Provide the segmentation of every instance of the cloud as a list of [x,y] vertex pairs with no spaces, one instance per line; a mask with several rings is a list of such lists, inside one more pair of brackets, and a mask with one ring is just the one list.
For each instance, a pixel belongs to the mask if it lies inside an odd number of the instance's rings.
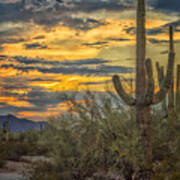
[[[129,67],[117,66],[113,66],[106,64],[110,61],[106,60],[100,59],[88,59],[72,61],[61,61],[63,62],[55,61],[49,61],[41,59],[29,59],[26,57],[20,57],[16,56],[18,57],[7,58],[9,57],[5,58],[7,59],[6,63],[1,64],[0,68],[3,68],[7,69],[12,68],[18,71],[28,72],[31,71],[38,71],[42,73],[49,73],[58,74],[60,73],[66,75],[74,75],[72,74],[81,75],[91,75],[102,76],[107,75],[111,76],[114,73],[129,73],[133,72],[133,68]],[[41,64],[38,67],[37,64]],[[45,65],[51,65],[46,67]],[[14,62],[16,61],[17,63]]]
[[[98,21],[97,19],[89,18],[82,18],[71,16],[73,15],[82,12],[88,13],[97,11],[98,10],[102,10],[117,11],[132,8],[131,6],[126,4],[122,1],[121,2],[117,1],[106,1],[108,2],[100,1],[80,1],[82,2],[73,1],[70,3],[71,5],[70,7],[66,6],[62,3],[58,4],[60,3],[54,5],[55,11],[45,8],[41,8],[41,11],[36,11],[30,8],[31,9],[27,9],[24,7],[23,0],[22,2],[10,3],[0,3],[0,22],[27,22],[25,23],[32,21],[37,24],[47,26],[47,27],[54,26],[61,22],[64,25],[73,28],[77,29],[86,30],[98,27],[98,26],[103,25],[103,22]],[[40,7],[44,7],[46,6],[39,5],[35,5],[32,3],[33,8]],[[7,13],[7,12],[11,12],[12,13]]]
[[121,42],[126,41],[130,41],[130,39],[124,38],[108,38],[108,40],[113,41],[120,41]]
[[4,48],[2,48],[4,47],[0,45],[0,52],[3,51]]
[[[20,56],[16,56],[11,58],[13,58],[13,59],[19,63],[27,64],[27,65],[31,64],[35,64],[36,66],[36,64],[49,65],[54,65],[55,67],[62,66],[79,66],[90,65],[94,65],[103,64],[109,62],[106,60],[98,59],[94,58],[96,59],[84,59],[72,61],[68,60],[64,61],[50,61],[43,59],[36,59]],[[2,57],[6,58],[9,56],[2,56]]]
[[90,46],[100,46],[108,44],[108,42],[102,41],[96,41],[98,42],[90,43],[84,43],[81,45]]
[[180,1],[178,0],[157,0],[157,1],[153,3],[154,8],[158,10],[164,10],[174,12],[178,12],[179,14],[180,8]]
[[44,35],[40,35],[35,37],[32,39],[36,39],[36,40],[40,39],[44,39],[46,37]]
[[111,82],[111,80],[106,80],[106,81],[92,82],[87,82],[81,83],[79,84],[86,85],[97,85],[104,84],[105,85]]
[[62,21],[64,26],[67,26],[73,29],[82,30],[86,31],[91,29],[96,28],[100,26],[105,25],[105,23],[97,20],[96,19],[88,18],[85,19],[81,18],[74,18],[70,16],[65,16],[61,19]]
[[38,43],[33,43],[31,44],[24,44],[25,48],[28,49],[45,49],[48,47],[46,45],[42,45]]
[[65,61],[60,63],[67,66],[72,66],[79,65],[77,66],[86,65],[94,65],[103,64],[109,62],[107,60],[95,59],[86,59],[84,60],[69,61]]
[[14,44],[22,42],[25,42],[27,40],[23,38],[9,38],[5,36],[1,36],[3,37],[0,37],[0,44]]
[[150,43],[151,42],[153,44],[166,43],[170,42],[167,40],[158,40],[154,38],[150,38],[148,39]]
[[72,74],[81,75],[88,75],[104,76],[105,74],[110,76],[114,73],[131,73],[133,72],[133,68],[129,67],[117,66],[112,66],[104,65],[96,66],[96,68],[80,67],[57,67],[47,68],[31,66],[23,67],[25,66],[16,66],[12,64],[7,64],[9,65],[4,64],[0,66],[2,68],[9,69],[7,68],[12,68],[20,71],[27,72],[32,70],[36,70],[42,73],[49,73],[58,74],[60,73],[66,75]]

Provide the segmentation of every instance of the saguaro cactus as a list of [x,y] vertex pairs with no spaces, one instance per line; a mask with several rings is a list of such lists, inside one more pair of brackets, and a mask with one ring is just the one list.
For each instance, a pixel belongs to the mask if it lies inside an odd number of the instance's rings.
[[137,13],[137,20],[136,55],[136,91],[135,98],[125,92],[120,79],[119,76],[115,75],[113,76],[113,80],[114,86],[117,92],[124,102],[128,105],[136,107],[136,120],[140,128],[141,132],[141,141],[144,151],[144,169],[145,175],[144,179],[148,180],[151,179],[152,161],[152,126],[151,109],[151,105],[160,103],[165,97],[172,83],[173,70],[174,62],[174,58],[175,54],[173,50],[173,30],[171,26],[169,31],[170,39],[170,47],[168,63],[167,72],[161,84],[159,91],[156,93],[154,93],[154,79],[153,75],[152,62],[150,58],[145,61],[146,44],[145,23],[145,0],[138,0]]
[[178,64],[177,67],[177,75],[176,79],[177,77],[176,86],[176,110],[177,116],[180,111],[180,64]]
[[9,140],[9,136],[10,132],[9,127],[9,120],[8,120],[4,122],[3,125],[3,142],[7,143]]
[[[174,119],[178,118],[180,110],[180,64],[178,64],[176,68],[177,69],[176,80],[176,91],[174,88],[175,81],[173,80],[173,86],[172,84],[168,93],[168,100],[166,103],[166,98],[164,101],[162,107],[163,110],[165,111],[166,115],[165,117],[169,117],[169,119],[173,118]],[[156,62],[156,66],[158,75],[158,79],[159,85],[160,86],[163,80],[164,75],[163,68],[165,67],[161,66],[161,68],[158,62]],[[176,78],[172,78],[174,79]]]

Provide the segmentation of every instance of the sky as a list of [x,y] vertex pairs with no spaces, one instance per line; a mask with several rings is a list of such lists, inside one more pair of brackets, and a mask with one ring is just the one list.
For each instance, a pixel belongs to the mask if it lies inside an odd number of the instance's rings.
[[[55,116],[67,110],[67,104],[68,98],[64,94],[70,96],[74,94],[78,94],[80,98],[87,89],[99,94],[103,94],[108,88],[113,91],[111,79],[113,74],[118,74],[126,80],[134,79],[135,71],[135,40],[136,24],[135,20],[136,10],[136,4],[135,0],[35,0],[0,0],[0,114],[13,114],[21,118],[27,118],[36,121],[42,121],[46,120],[51,116]],[[147,57],[152,58],[153,64],[157,61],[162,65],[166,66],[168,54],[168,26],[173,24],[175,32],[176,64],[180,63],[180,51],[177,50],[180,46],[180,0],[149,0],[147,3]]]

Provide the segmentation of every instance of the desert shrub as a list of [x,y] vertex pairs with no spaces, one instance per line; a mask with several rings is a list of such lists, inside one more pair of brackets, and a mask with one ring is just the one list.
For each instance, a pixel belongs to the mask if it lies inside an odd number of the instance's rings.
[[[66,179],[62,179],[62,176],[58,171],[57,167],[48,162],[44,161],[40,161],[35,163],[31,166],[33,167],[33,176],[26,175],[26,177],[30,180],[64,180]],[[29,172],[30,175],[32,172]],[[65,175],[64,176],[65,178]]]
[[28,143],[11,142],[7,143],[0,144],[0,153],[5,160],[8,160],[19,161],[21,156],[28,155],[41,155],[46,153],[47,152],[47,148],[43,146],[40,146],[36,144]]
[[40,142],[49,147],[50,154],[54,159],[55,163],[59,169],[59,173],[65,172],[69,172],[69,174],[73,174],[74,179],[84,179],[85,177],[89,177],[96,172],[121,172],[126,176],[132,176],[133,172],[138,170],[142,157],[141,150],[139,144],[139,131],[137,130],[134,113],[134,109],[125,110],[125,109],[117,98],[108,93],[106,97],[96,97],[89,92],[88,91],[84,98],[84,103],[79,103],[72,99],[69,105],[71,107],[69,112],[58,117],[51,118],[44,134]]
[[3,167],[5,163],[5,160],[3,155],[4,154],[0,153],[0,168],[4,168]]
[[[102,97],[94,95],[89,92],[87,92],[80,103],[74,98],[69,101],[70,110],[66,113],[59,116],[51,118],[45,132],[44,133],[41,138],[41,143],[49,148],[49,154],[54,160],[56,167],[53,173],[57,173],[57,168],[61,179],[73,180],[74,179],[83,180],[88,177],[92,177],[96,173],[102,173],[106,174],[111,173],[118,173],[124,176],[125,179],[130,180],[135,172],[141,171],[143,155],[140,143],[140,136],[135,117],[135,111],[133,108],[127,109],[115,95],[108,93]],[[153,116],[153,154],[154,170],[155,174],[154,179],[163,179],[170,173],[172,178],[179,177],[179,152],[180,150],[179,141],[180,136],[178,128],[175,137],[172,137],[172,128],[170,128],[168,120],[164,118],[161,112],[161,109],[156,108],[152,110]],[[67,179],[67,175],[72,178]],[[35,174],[38,178],[38,173]]]
[[18,133],[11,133],[12,139],[12,141],[22,142],[25,143],[23,142],[28,143],[34,143],[34,144],[38,142],[41,135],[41,132],[36,130],[29,130],[24,132]]
[[[163,180],[167,177],[168,177],[173,180],[180,179],[180,129],[179,127],[180,123],[179,119],[176,119],[176,124],[175,126],[171,124],[171,119],[168,119],[162,118],[161,110],[157,111],[153,111],[153,140],[153,158],[155,175],[154,179],[157,180]],[[176,118],[176,116],[172,117],[170,118]]]

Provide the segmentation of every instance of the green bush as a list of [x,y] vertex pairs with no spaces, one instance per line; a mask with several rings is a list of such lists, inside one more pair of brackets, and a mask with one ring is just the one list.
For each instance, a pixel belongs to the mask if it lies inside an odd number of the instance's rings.
[[[135,110],[132,108],[128,109],[122,105],[117,97],[109,93],[106,96],[100,97],[87,92],[84,98],[84,103],[79,103],[73,99],[71,99],[70,110],[69,112],[58,117],[51,118],[45,132],[43,134],[40,141],[42,145],[49,147],[49,154],[54,160],[57,171],[52,169],[50,173],[46,172],[50,178],[52,173],[60,175],[61,179],[74,180],[83,180],[88,177],[92,177],[96,173],[102,173],[106,174],[111,173],[118,173],[123,175],[127,180],[132,179],[133,174],[141,170],[143,155],[140,144],[140,136],[135,117]],[[162,118],[161,110],[155,109],[153,111],[153,160],[155,176],[153,177],[156,179],[162,179],[166,177],[168,172],[172,178],[179,177],[180,133],[176,128],[176,136],[172,138],[172,130],[167,119]],[[38,172],[36,172],[34,176],[38,177]]]
[[33,176],[31,176],[27,179],[32,180],[64,180],[66,179],[62,179],[61,175],[58,171],[57,167],[48,162],[40,161],[41,162],[37,162],[33,164]]
[[54,159],[55,163],[61,172],[65,172],[73,175],[74,179],[84,180],[85,177],[91,177],[96,171],[105,172],[121,172],[126,176],[132,176],[133,173],[138,170],[142,157],[142,152],[139,145],[139,133],[137,129],[133,109],[129,110],[125,110],[116,97],[113,100],[111,95],[108,93],[106,98],[99,99],[99,103],[94,100],[97,98],[88,92],[85,97],[85,103],[78,103],[72,99],[71,104],[71,111],[58,117],[55,117],[50,120],[45,132],[41,139],[41,143],[49,147],[50,154]]
[[2,153],[0,153],[0,168],[4,168],[3,167],[5,163],[5,160]]
[[43,146],[40,146],[36,144],[28,143],[14,142],[10,142],[8,143],[1,143],[0,146],[0,155],[5,159],[3,160],[8,160],[19,161],[21,156],[30,155],[41,155],[46,153],[47,152],[47,148]]

